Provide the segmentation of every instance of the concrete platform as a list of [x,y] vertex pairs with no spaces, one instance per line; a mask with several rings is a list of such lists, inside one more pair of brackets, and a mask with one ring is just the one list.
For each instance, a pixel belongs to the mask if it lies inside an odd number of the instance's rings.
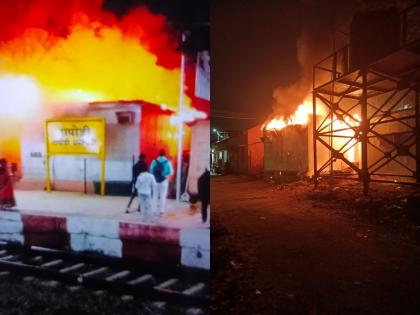
[[117,219],[122,222],[155,224],[163,226],[168,226],[182,228],[205,228],[210,226],[201,222],[201,216],[200,212],[192,214],[189,208],[189,204],[184,202],[180,202],[170,199],[167,200],[167,210],[165,216],[161,218],[157,218],[151,222],[146,222],[136,210],[138,206],[138,199],[135,198],[131,206],[131,213],[127,214],[124,212],[130,197],[87,195],[82,193],[68,192],[53,192],[49,193],[44,191],[15,191],[15,197],[17,201],[17,207],[21,212],[28,213],[71,215]]
[[81,193],[66,192],[22,191],[15,191],[17,206],[12,210],[0,210],[0,240],[19,243],[31,246],[39,246],[76,251],[90,251],[101,253],[105,255],[138,259],[143,261],[210,269],[210,233],[209,224],[201,223],[201,215],[199,211],[192,213],[188,203],[168,200],[166,214],[162,217],[146,220],[136,211],[138,203],[137,198],[132,202],[131,213],[125,214],[128,197],[85,195]]

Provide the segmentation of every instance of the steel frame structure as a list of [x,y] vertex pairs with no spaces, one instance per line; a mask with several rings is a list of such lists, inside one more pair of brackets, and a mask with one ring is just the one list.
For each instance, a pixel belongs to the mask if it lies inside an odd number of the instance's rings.
[[[420,4],[401,12],[401,45],[397,51],[363,68],[350,71],[350,45],[346,45],[315,65],[313,71],[313,122],[314,180],[315,188],[320,177],[336,178],[358,180],[363,183],[364,193],[368,194],[370,182],[379,182],[420,185],[420,105],[419,101],[420,87],[420,35],[413,33],[409,20],[413,13],[420,15]],[[349,158],[349,151],[357,149],[360,154],[359,161]],[[342,161],[348,168],[347,172],[339,171],[335,165],[336,161]],[[328,150],[328,157],[321,161],[320,150]],[[320,75],[325,80],[318,85]],[[408,98],[411,104],[401,103]],[[393,165],[393,170],[389,171],[390,165]]]

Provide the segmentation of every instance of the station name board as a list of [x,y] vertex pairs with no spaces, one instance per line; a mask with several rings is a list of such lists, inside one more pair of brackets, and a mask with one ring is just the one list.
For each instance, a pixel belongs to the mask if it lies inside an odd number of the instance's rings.
[[105,141],[105,118],[83,117],[80,118],[51,119],[46,121],[46,131],[47,153],[48,155],[61,154],[84,155],[103,156]]

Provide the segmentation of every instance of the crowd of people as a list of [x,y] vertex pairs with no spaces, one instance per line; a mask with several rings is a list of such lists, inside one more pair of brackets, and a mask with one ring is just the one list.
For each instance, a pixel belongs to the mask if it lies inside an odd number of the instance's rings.
[[[137,196],[139,200],[138,212],[141,212],[145,219],[150,219],[156,216],[162,216],[165,214],[169,180],[168,177],[173,174],[173,168],[170,160],[167,158],[164,150],[160,150],[157,158],[152,161],[149,168],[144,154],[141,154],[138,161],[134,165],[132,171],[132,194],[125,213],[130,213],[130,206],[134,198]],[[210,200],[210,173],[207,169],[198,180],[198,192],[202,207],[202,220],[204,224],[207,220],[207,210]]]
[[133,192],[126,211],[128,213],[133,198],[137,195],[139,200],[138,212],[140,210],[145,218],[150,218],[156,215],[163,216],[166,209],[166,200],[168,192],[168,177],[173,174],[173,169],[171,161],[167,158],[164,150],[159,150],[159,156],[150,163],[150,170],[147,163],[145,154],[141,154],[138,161],[134,164],[132,172],[133,174],[132,182],[133,188]]

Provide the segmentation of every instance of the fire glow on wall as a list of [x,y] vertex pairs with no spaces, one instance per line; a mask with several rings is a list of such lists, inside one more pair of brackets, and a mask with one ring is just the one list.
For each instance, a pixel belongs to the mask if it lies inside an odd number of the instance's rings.
[[[358,162],[360,159],[360,144],[358,143],[356,135],[361,119],[358,114],[354,114],[352,117],[346,116],[336,116],[338,115],[329,116],[322,122],[323,128],[320,129],[325,133],[325,137],[330,133],[334,133],[334,141],[331,139],[325,141],[332,141],[331,146],[338,151],[344,151],[344,158],[351,162]],[[306,127],[312,123],[313,106],[311,102],[307,101],[297,107],[296,111],[289,116],[274,116],[262,125],[262,130],[266,132],[272,132],[279,136],[284,136],[291,133],[292,128],[286,133],[278,133],[282,130],[290,126],[302,126],[307,133],[309,129]],[[313,156],[313,142],[311,136],[307,142],[306,156]],[[325,111],[323,107],[317,106],[317,115],[325,114]],[[342,168],[347,166],[344,164],[335,167]],[[302,155],[302,149],[297,155]],[[305,167],[299,167],[299,169],[305,169]]]

